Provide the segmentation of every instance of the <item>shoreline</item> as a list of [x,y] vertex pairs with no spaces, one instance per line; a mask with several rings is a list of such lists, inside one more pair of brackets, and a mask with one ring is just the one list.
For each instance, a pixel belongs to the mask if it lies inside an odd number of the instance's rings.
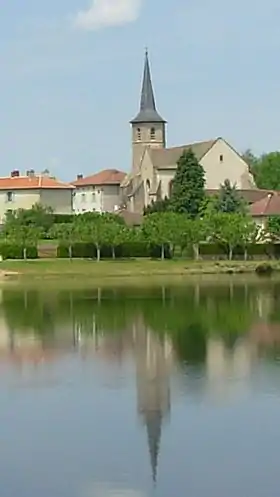
[[176,260],[167,260],[163,261],[159,260],[142,259],[113,261],[103,260],[99,262],[81,259],[75,259],[71,261],[67,259],[40,259],[36,260],[7,260],[0,263],[0,277],[2,281],[15,281],[31,279],[61,279],[74,278],[86,280],[101,280],[132,279],[152,277],[178,277],[183,278],[187,276],[228,275],[255,274],[259,265],[269,264],[273,273],[280,272],[280,261],[275,260],[231,261],[226,260],[218,261],[200,260],[202,261]]

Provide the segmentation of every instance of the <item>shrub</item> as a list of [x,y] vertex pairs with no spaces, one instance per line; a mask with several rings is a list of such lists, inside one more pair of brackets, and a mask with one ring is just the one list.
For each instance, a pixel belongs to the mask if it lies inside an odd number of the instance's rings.
[[[14,244],[4,242],[0,244],[0,254],[2,255],[3,259],[22,259],[24,258],[23,253],[24,250],[22,246]],[[27,247],[27,258],[30,259],[34,259],[38,258],[38,252],[37,247],[33,246],[29,246],[31,247]]]
[[261,263],[256,267],[255,272],[260,276],[267,276],[271,275],[273,271],[273,267],[268,263]]
[[53,223],[56,224],[72,223],[74,220],[75,215],[73,214],[54,214],[53,217]]

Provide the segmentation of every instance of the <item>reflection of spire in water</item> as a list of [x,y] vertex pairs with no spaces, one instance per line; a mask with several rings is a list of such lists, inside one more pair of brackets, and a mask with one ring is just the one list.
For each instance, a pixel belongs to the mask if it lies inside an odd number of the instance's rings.
[[153,481],[156,485],[157,475],[158,460],[160,448],[161,435],[162,421],[162,413],[159,411],[150,411],[145,414],[145,422],[147,430],[148,442],[152,472]]
[[170,345],[165,339],[161,340],[155,333],[147,329],[142,319],[139,319],[134,330],[134,337],[136,361],[137,383],[138,411],[146,427],[148,439],[148,449],[149,449],[153,480],[156,483],[162,424],[165,415],[169,413],[170,409],[170,394],[169,375],[172,353]]

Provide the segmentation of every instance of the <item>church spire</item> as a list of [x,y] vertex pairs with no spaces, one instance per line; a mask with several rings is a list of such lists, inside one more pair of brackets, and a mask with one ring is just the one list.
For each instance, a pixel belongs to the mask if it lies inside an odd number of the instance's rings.
[[161,116],[157,112],[154,94],[151,75],[149,60],[148,52],[147,48],[145,52],[144,75],[143,73],[142,87],[140,105],[140,110],[136,118],[131,121],[132,124],[143,123],[165,123]]

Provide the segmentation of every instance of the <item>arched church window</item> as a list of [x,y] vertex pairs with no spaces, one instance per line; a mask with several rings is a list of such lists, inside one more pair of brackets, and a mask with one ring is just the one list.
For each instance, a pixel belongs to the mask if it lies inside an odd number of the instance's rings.
[[150,186],[151,188],[150,181],[148,178],[146,181],[146,188],[149,193],[150,190]]
[[151,140],[155,140],[156,136],[155,129],[153,126],[150,131],[150,136]]
[[137,140],[140,141],[141,141],[141,129],[139,128],[137,128]]

